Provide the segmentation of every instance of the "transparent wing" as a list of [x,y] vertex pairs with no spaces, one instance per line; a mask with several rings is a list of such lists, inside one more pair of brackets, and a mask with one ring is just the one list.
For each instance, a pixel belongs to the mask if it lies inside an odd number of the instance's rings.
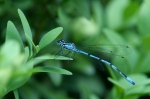
[[118,55],[128,55],[132,53],[132,51],[130,47],[126,45],[112,44],[101,44],[97,45],[81,45],[82,47],[82,49],[87,49],[93,52],[97,51],[96,52],[108,53],[113,54],[111,53]]
[[82,45],[82,47],[80,48],[78,48],[91,54],[95,53],[94,54],[94,55],[99,57],[105,60],[113,62],[115,61],[115,62],[114,66],[115,65],[121,64],[123,66],[127,64],[127,61],[125,57],[126,55],[130,55],[132,52],[131,48],[129,46],[116,44],[101,44],[97,45]]

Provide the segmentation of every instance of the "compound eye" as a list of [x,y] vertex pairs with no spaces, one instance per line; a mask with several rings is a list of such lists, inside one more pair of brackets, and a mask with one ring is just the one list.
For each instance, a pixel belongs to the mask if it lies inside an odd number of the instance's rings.
[[59,40],[58,39],[57,44],[61,44],[66,42],[63,40]]
[[62,43],[66,42],[64,40],[60,40],[61,44]]
[[64,42],[64,40],[60,40],[63,42]]

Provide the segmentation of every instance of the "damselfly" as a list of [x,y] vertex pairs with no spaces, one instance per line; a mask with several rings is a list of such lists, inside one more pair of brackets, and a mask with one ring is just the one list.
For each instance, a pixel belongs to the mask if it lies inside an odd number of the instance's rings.
[[56,42],[58,43],[56,44],[60,45],[62,52],[64,48],[65,49],[68,50],[73,53],[74,53],[74,52],[86,55],[97,60],[102,62],[106,64],[116,71],[122,76],[129,82],[134,85],[135,85],[135,83],[132,79],[127,76],[122,72],[121,73],[121,69],[120,71],[116,66],[109,62],[105,60],[94,55],[88,53],[84,51],[77,49],[74,43],[65,42],[64,40],[60,40]]

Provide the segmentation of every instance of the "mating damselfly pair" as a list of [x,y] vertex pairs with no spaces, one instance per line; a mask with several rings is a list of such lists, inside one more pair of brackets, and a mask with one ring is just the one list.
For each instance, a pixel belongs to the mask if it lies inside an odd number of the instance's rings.
[[[109,62],[105,60],[94,55],[88,53],[84,51],[77,49],[77,48],[74,43],[67,42],[64,40],[60,40],[56,42],[58,43],[56,44],[60,45],[61,49],[62,52],[64,48],[65,49],[71,51],[69,52],[75,53],[79,53],[85,55],[86,55],[99,61],[106,64],[116,71],[122,76],[129,82],[134,85],[135,85],[135,83],[132,79],[127,76],[122,72],[121,73],[121,69],[120,71],[116,66]],[[127,45],[126,47],[128,47]]]

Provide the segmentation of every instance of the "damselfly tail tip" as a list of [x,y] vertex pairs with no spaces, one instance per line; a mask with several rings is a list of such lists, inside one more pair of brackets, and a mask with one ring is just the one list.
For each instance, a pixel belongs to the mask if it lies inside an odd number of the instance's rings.
[[129,77],[125,78],[133,85],[135,85],[135,82],[131,79]]

